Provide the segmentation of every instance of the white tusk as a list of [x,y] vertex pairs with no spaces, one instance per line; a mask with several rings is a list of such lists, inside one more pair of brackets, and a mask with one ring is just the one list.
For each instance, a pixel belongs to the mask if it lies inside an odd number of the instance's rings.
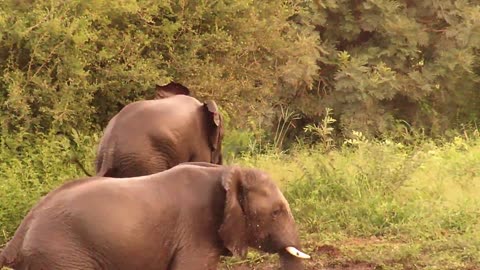
[[310,259],[310,256],[300,251],[296,248],[291,246],[285,248],[287,252],[288,252],[292,255],[299,258],[306,259]]

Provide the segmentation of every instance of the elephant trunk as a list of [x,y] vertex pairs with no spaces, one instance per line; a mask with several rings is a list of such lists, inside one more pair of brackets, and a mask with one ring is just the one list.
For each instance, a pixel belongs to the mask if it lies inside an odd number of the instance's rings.
[[279,229],[280,233],[277,241],[278,247],[282,247],[278,252],[280,259],[281,269],[286,270],[299,270],[304,269],[302,261],[310,258],[310,256],[301,251],[300,241],[297,229],[294,221],[292,216],[290,214],[288,221],[284,223],[285,225]]
[[280,249],[277,249],[276,253],[277,252],[280,258],[281,269],[286,270],[299,270],[303,269],[303,260],[311,258],[310,256],[301,251],[301,247],[299,242],[297,238],[297,234],[295,232],[294,236],[293,241],[286,241],[279,245]]
[[303,270],[304,268],[303,264],[302,259],[294,256],[285,250],[283,250],[279,252],[279,253],[281,268],[283,270]]

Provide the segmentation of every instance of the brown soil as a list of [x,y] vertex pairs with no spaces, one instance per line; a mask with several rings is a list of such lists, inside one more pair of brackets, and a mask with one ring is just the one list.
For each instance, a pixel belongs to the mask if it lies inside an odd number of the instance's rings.
[[[376,265],[372,263],[359,261],[343,262],[335,262],[335,258],[339,258],[342,254],[341,251],[337,248],[331,245],[322,245],[317,247],[313,249],[312,259],[305,261],[305,270],[372,270],[376,269]],[[264,262],[256,264],[245,264],[228,267],[225,266],[220,269],[225,270],[276,270],[280,269],[278,262],[266,261],[268,262]]]

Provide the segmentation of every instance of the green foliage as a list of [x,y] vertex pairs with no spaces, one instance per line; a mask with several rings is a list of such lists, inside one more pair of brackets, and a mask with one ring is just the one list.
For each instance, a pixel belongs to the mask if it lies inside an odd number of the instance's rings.
[[326,108],[325,112],[325,116],[319,125],[315,124],[309,124],[304,128],[304,132],[313,134],[315,136],[320,138],[320,141],[325,151],[328,151],[334,148],[335,144],[333,136],[334,129],[331,125],[337,121],[332,117],[331,108]]
[[300,119],[300,118],[299,114],[294,112],[294,111],[289,110],[289,108],[284,109],[282,105],[281,108],[280,106],[281,112],[280,117],[275,130],[273,141],[273,145],[272,145],[274,149],[282,149],[283,144],[285,139],[285,137],[288,131],[292,126],[295,127],[292,123],[296,120]]
[[[268,130],[267,139],[278,147],[289,146],[296,136],[304,137],[303,128],[320,122],[325,116],[325,108],[331,108],[335,113],[335,137],[350,137],[352,130],[360,131],[367,137],[384,135],[396,130],[401,122],[408,128],[423,129],[426,134],[437,135],[462,124],[475,123],[480,114],[479,73],[480,8],[470,1],[413,1],[409,0],[327,1],[146,1],[127,0],[112,4],[108,1],[26,1],[8,0],[0,4],[0,117],[3,132],[30,131],[53,131],[68,132],[72,128],[82,131],[100,131],[110,118],[128,102],[153,97],[154,86],[175,80],[191,88],[199,99],[214,98],[234,120],[235,126],[257,133],[259,128]],[[277,129],[284,126],[286,109],[298,117],[288,120],[288,129]]]
[[[323,144],[307,148],[305,145],[293,148],[288,155],[273,149],[252,147],[256,134],[234,130],[225,138],[228,151],[228,164],[236,163],[263,169],[272,175],[286,195],[301,230],[307,251],[311,252],[320,245],[332,243],[349,255],[328,263],[343,263],[350,258],[371,262],[389,269],[403,269],[412,265],[425,269],[431,266],[445,265],[452,269],[474,269],[480,265],[478,258],[480,244],[480,203],[478,199],[480,192],[480,138],[477,133],[456,137],[452,140],[440,143],[429,140],[407,145],[389,140],[370,140],[358,132],[350,139],[326,152]],[[93,161],[99,136],[82,134],[73,130],[70,137],[56,134],[44,135],[19,134],[15,136],[2,136],[0,142],[0,182],[0,221],[1,243],[9,239],[31,206],[49,191],[68,180],[85,176],[70,160],[76,154],[89,171],[93,171]],[[252,264],[267,263],[275,258],[263,254],[252,252],[244,262]],[[225,262],[226,269],[242,262],[237,259],[232,259]]]
[[247,125],[250,118],[259,118],[265,108],[271,107],[277,102],[276,93],[281,87],[278,82],[285,78],[287,88],[302,83],[311,84],[317,69],[315,62],[318,52],[316,48],[317,38],[309,27],[301,27],[287,20],[296,10],[293,4],[280,4],[276,1],[253,2],[249,1],[122,1],[114,3],[107,1],[11,1],[2,1],[0,19],[0,117],[3,131],[55,131],[68,132],[73,128],[83,131],[101,130],[109,119],[124,105],[135,100],[153,97],[155,83],[163,84],[173,79],[192,89],[195,95],[201,99],[213,98],[229,113],[235,116],[238,126]]
[[250,155],[247,153],[233,162],[265,169],[273,175],[284,188],[297,218],[309,233],[339,233],[354,237],[382,236],[435,237],[447,233],[466,233],[480,229],[479,219],[480,204],[477,198],[480,193],[479,165],[480,157],[480,138],[477,134],[472,137],[458,136],[451,141],[440,143],[428,140],[413,146],[394,142],[390,140],[378,141],[367,140],[360,132],[354,132],[355,137],[346,141],[343,145],[324,154],[323,144],[308,149],[302,148],[291,151],[288,155],[277,152]]
[[319,61],[320,75],[313,87],[318,91],[307,91],[295,97],[292,104],[307,116],[319,119],[319,113],[326,107],[332,108],[338,121],[338,127],[348,138],[351,130],[361,131],[368,137],[381,135],[394,129],[397,124],[396,120],[403,120],[417,128],[423,127],[428,134],[441,135],[445,129],[457,127],[460,123],[474,122],[480,116],[479,105],[479,53],[480,25],[480,9],[476,1],[419,1],[403,0],[399,1],[383,0],[351,1],[304,1],[310,10],[301,14],[299,21],[315,25],[320,35],[321,56]]
[[368,262],[385,269],[475,269],[479,267],[480,241],[480,166],[480,138],[478,134],[471,136],[457,136],[453,140],[440,143],[429,140],[407,145],[389,140],[380,141],[367,139],[361,132],[354,132],[354,137],[325,154],[323,144],[308,148],[298,148],[287,155],[276,151],[268,154],[245,155],[234,162],[249,166],[261,168],[271,173],[282,187],[296,219],[299,224],[310,252],[325,244],[330,244],[342,250],[343,256],[322,258],[323,264],[339,265],[353,261]]
[[[76,165],[70,162],[73,153],[88,160],[93,160],[95,147],[99,136],[76,135],[70,139],[61,135],[34,135],[23,133],[15,136],[4,136],[0,137],[0,184],[0,242],[5,242],[15,231],[20,222],[32,206],[42,196],[65,181],[71,179],[85,176]],[[93,161],[90,165],[87,161],[86,168],[93,172]]]
[[[477,199],[480,192],[480,183],[478,165],[480,154],[479,140],[469,141],[458,136],[454,141],[439,147],[427,142],[418,147],[412,148],[391,141],[379,142],[371,142],[363,140],[352,140],[355,146],[331,152],[326,156],[318,155],[316,149],[309,152],[302,151],[293,156],[292,164],[287,167],[297,173],[291,174],[284,179],[294,184],[288,186],[289,199],[293,201],[293,208],[298,214],[300,220],[310,232],[327,231],[362,237],[373,235],[381,236],[406,235],[413,237],[432,237],[444,233],[465,233],[478,227],[480,204]],[[293,169],[294,164],[299,164]]]

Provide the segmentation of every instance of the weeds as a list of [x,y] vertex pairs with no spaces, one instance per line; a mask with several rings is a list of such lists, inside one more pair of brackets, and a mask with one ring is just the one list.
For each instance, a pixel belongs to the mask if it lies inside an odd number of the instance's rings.
[[[371,262],[383,269],[479,269],[480,201],[480,137],[459,135],[441,143],[425,139],[422,144],[417,141],[414,145],[407,145],[389,140],[369,141],[358,132],[353,132],[354,136],[338,148],[325,154],[323,145],[312,149],[301,148],[287,155],[277,153],[239,159],[234,162],[265,169],[272,174],[282,186],[306,240],[317,236],[312,246],[317,246],[332,238],[336,239],[333,243],[341,245],[339,239],[366,239],[370,252],[356,248],[349,250],[351,243],[343,246],[350,257]],[[383,240],[385,245],[378,245],[369,241],[372,236]]]
[[285,108],[282,106],[280,106],[280,115],[276,130],[274,134],[273,145],[274,149],[282,149],[285,137],[290,127],[294,127],[293,125],[293,121],[296,120],[300,119],[300,115],[299,114],[292,111],[288,108],[289,107]]
[[[377,141],[365,139],[361,133],[354,133],[352,138],[325,153],[325,144],[314,147],[297,147],[288,154],[267,149],[262,152],[249,152],[248,145],[252,141],[246,133],[232,132],[225,138],[227,149],[233,149],[238,141],[241,151],[230,157],[228,162],[259,168],[269,172],[285,193],[302,233],[302,238],[307,244],[307,251],[314,252],[316,247],[326,244],[331,244],[342,250],[343,256],[325,259],[324,263],[346,263],[351,260],[367,261],[386,269],[478,269],[480,264],[480,138],[476,132],[459,134],[449,141],[440,143],[430,140],[416,141],[414,146],[388,140]],[[0,235],[1,242],[5,242],[13,234],[16,227],[31,206],[43,195],[66,180],[85,176],[78,167],[69,161],[73,152],[83,161],[88,170],[93,171],[93,161],[99,136],[90,136],[74,133],[72,137],[57,135],[32,136],[27,134],[0,138]],[[247,258],[249,265],[268,261],[272,258],[252,251]],[[229,269],[242,262],[235,259],[228,259],[223,266]],[[228,136],[241,136],[236,139]]]
[[322,120],[320,125],[312,124],[307,125],[304,129],[304,132],[311,133],[315,136],[320,138],[321,145],[323,146],[324,151],[328,151],[334,148],[335,146],[333,135],[334,128],[330,126],[337,121],[332,117],[332,109],[326,108],[325,112],[325,116]]

